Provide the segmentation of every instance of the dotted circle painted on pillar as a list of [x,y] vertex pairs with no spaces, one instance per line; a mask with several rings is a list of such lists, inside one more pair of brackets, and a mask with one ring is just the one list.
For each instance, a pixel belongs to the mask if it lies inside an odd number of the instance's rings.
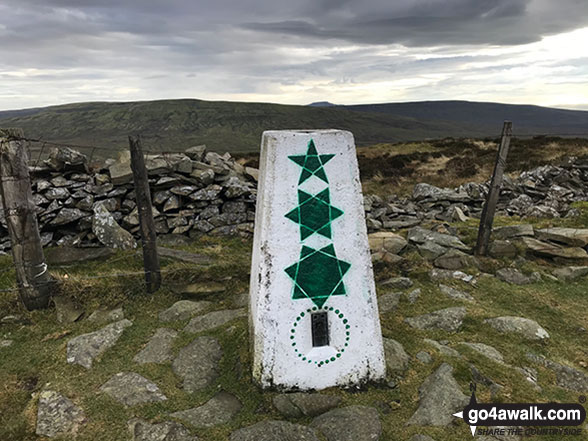
[[[290,340],[292,341],[291,345],[297,355],[301,360],[310,364],[314,363],[318,368],[336,361],[342,356],[349,344],[350,336],[350,326],[348,320],[340,310],[333,307],[325,306],[319,308],[315,306],[304,311],[299,314],[294,322],[290,331]],[[321,360],[313,360],[307,357],[298,350],[295,338],[298,325],[305,316],[310,313],[323,310],[324,311],[329,311],[334,313],[336,317],[340,319],[345,330],[345,340],[344,347],[338,351],[335,355],[329,358]]]

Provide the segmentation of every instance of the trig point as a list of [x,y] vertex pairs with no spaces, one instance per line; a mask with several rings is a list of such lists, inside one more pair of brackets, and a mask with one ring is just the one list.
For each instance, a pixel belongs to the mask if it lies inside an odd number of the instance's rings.
[[303,390],[355,385],[372,380],[382,380],[385,375],[385,363],[375,289],[354,140],[350,132],[338,130],[264,131],[261,148],[259,188],[257,202],[250,290],[251,313],[250,318],[254,350],[253,377],[261,386]]

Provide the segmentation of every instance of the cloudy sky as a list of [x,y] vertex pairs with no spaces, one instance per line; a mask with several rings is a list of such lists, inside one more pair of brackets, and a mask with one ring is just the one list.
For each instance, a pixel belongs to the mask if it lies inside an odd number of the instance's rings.
[[588,0],[237,0],[2,0],[0,7],[0,110],[85,101],[120,101],[177,98],[274,102],[300,104],[326,100],[341,104],[456,99],[544,105],[588,110]]

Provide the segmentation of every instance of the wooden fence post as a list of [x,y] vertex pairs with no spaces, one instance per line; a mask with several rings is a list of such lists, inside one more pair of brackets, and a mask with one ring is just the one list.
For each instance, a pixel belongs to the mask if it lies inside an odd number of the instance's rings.
[[496,208],[502,183],[505,166],[510,144],[510,140],[512,135],[512,122],[505,121],[503,127],[501,141],[497,156],[490,187],[483,209],[481,216],[476,246],[474,252],[477,255],[485,256],[488,252],[489,241],[491,233]]
[[47,308],[55,282],[48,272],[45,260],[39,232],[29,173],[29,155],[23,139],[23,131],[19,129],[0,129],[0,193],[2,197],[4,213],[11,241],[11,246],[20,298],[28,310]]
[[158,290],[161,284],[161,277],[159,260],[157,252],[156,234],[152,211],[152,205],[147,171],[145,165],[141,144],[139,137],[133,137],[129,136],[129,141],[131,157],[131,168],[133,173],[139,217],[143,254],[146,285],[148,293],[152,293]]

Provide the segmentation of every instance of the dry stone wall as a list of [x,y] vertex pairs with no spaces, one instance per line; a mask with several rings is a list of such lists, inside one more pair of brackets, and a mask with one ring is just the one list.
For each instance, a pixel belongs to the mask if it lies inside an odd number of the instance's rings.
[[[31,167],[34,195],[43,244],[89,247],[112,244],[119,236],[124,247],[135,246],[132,238],[122,230],[129,231],[136,241],[139,237],[139,224],[129,154],[125,152],[116,160],[109,159],[98,169],[89,169],[86,156],[68,147],[51,150],[50,157],[39,166]],[[223,155],[206,151],[206,146],[194,146],[182,153],[147,155],[145,161],[150,179],[156,229],[159,235],[173,233],[194,237],[202,234],[251,236],[253,229],[258,170],[241,165],[227,153]],[[505,178],[498,205],[498,214],[545,217],[567,217],[577,215],[577,210],[569,206],[574,201],[588,201],[588,157],[569,158],[559,165],[547,165],[522,173],[515,179]],[[365,196],[366,221],[370,232],[410,228],[432,219],[447,221],[479,217],[488,188],[488,183],[468,183],[454,189],[440,188],[420,182],[409,198]],[[10,242],[3,213],[0,207],[0,253],[10,251]],[[100,225],[109,225],[113,228],[104,232]]]

